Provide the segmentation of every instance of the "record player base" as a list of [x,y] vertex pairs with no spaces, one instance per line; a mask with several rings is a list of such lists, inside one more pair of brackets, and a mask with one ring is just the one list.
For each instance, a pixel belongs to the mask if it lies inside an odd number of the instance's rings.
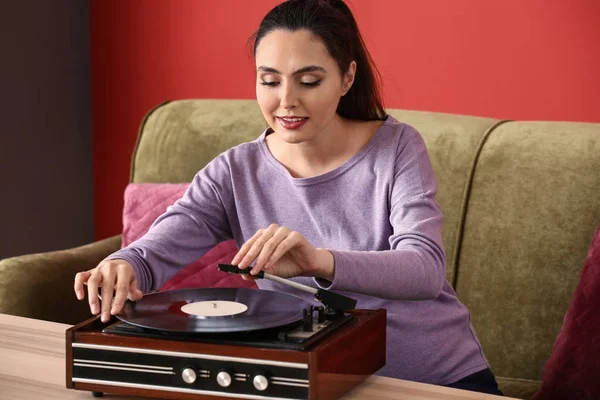
[[95,317],[69,329],[66,334],[66,387],[72,389],[94,392],[95,396],[106,393],[173,399],[213,400],[227,398],[252,399],[309,399],[337,399],[385,365],[386,321],[386,310],[352,310],[353,319],[305,350],[287,350],[234,345],[160,339],[102,333],[105,324]]

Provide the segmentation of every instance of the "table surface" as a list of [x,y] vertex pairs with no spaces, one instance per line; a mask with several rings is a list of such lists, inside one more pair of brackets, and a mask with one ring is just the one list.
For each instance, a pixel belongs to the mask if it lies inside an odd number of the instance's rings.
[[[90,392],[72,390],[65,387],[66,362],[65,357],[65,331],[71,326],[63,324],[0,314],[0,399],[79,399],[92,400]],[[508,399],[507,397],[502,397],[389,378],[373,376],[345,396],[342,400],[365,399],[444,400],[474,399],[481,400]],[[105,395],[105,399],[134,399],[130,396]]]

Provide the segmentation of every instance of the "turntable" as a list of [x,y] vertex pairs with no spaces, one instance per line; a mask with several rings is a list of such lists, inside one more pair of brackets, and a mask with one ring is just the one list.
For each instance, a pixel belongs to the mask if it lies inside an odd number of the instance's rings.
[[[322,305],[316,306],[299,297],[280,292],[243,288],[182,289],[149,294],[137,302],[126,302],[122,312],[105,324],[97,316],[68,329],[66,333],[66,386],[71,389],[89,391],[96,397],[108,393],[178,399],[221,399],[225,398],[286,400],[305,399],[336,399],[385,365],[386,310],[356,310],[354,300],[336,293],[306,286],[262,272],[256,277],[274,280],[312,293]],[[220,264],[218,269],[231,273],[248,273],[234,266]]]

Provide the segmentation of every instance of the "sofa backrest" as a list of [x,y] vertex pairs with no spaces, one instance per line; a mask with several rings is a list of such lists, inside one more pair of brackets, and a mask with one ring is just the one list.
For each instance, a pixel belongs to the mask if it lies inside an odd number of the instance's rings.
[[133,156],[130,181],[134,183],[177,183],[190,182],[196,173],[216,156],[227,149],[245,141],[253,140],[261,134],[267,126],[255,101],[243,100],[181,100],[162,104],[150,111],[142,122]]
[[[438,199],[445,216],[443,235],[447,257],[447,278],[457,292],[459,299],[471,310],[473,323],[492,368],[498,376],[540,380],[544,362],[548,357],[577,282],[593,232],[600,221],[600,124],[501,121],[485,118],[416,111],[387,110],[392,116],[417,128],[425,140],[439,184]],[[221,152],[241,142],[256,139],[267,126],[255,100],[180,100],[163,104],[149,112],[142,124],[132,162],[131,182],[189,182],[198,170]]]

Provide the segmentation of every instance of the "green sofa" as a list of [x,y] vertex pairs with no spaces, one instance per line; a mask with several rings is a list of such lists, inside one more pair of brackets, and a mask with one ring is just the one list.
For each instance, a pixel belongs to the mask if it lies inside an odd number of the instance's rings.
[[[389,110],[391,115],[416,127],[425,139],[439,183],[438,199],[445,215],[444,238],[447,255],[447,278],[472,314],[472,322],[505,395],[527,399],[538,389],[543,367],[550,354],[579,277],[591,238],[600,221],[600,124],[551,122],[522,122],[417,111]],[[266,126],[256,102],[249,100],[182,100],[165,103],[148,113],[142,124],[132,161],[131,182],[189,182],[195,173],[217,154],[238,143],[256,138]],[[0,260],[0,312],[73,324],[89,316],[86,302],[77,302],[72,289],[74,273],[93,267],[106,256],[120,247],[121,237],[117,236],[78,248]]]

